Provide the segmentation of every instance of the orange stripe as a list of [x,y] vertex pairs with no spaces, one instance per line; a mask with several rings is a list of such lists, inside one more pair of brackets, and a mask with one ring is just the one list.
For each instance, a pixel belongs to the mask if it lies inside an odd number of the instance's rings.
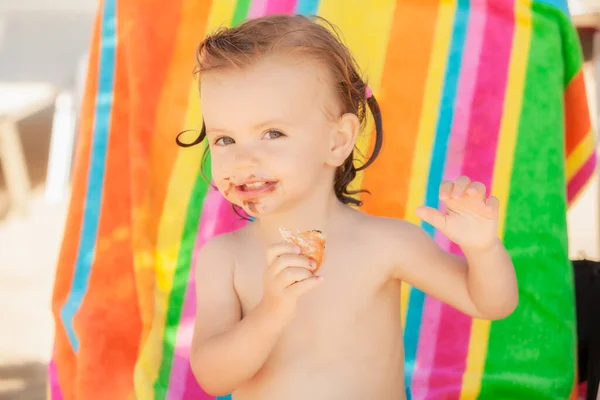
[[589,112],[586,94],[583,70],[580,70],[566,87],[564,98],[564,103],[569,106],[565,108],[566,151],[567,158],[591,129],[591,121],[589,117]]
[[140,64],[133,66],[133,71],[146,71],[148,77],[136,80],[139,86],[133,92],[140,95],[140,106],[133,112],[138,118],[134,122],[138,136],[134,141],[148,146],[133,149],[132,160],[141,160],[144,164],[133,164],[132,169],[138,186],[134,193],[133,207],[134,217],[134,257],[143,327],[142,341],[144,342],[151,328],[154,315],[154,294],[155,279],[153,255],[155,251],[159,220],[163,211],[164,201],[178,149],[174,141],[176,134],[183,128],[194,61],[194,51],[204,32],[211,5],[210,1],[185,0],[177,3],[180,7],[165,7],[159,2],[154,2],[142,20],[154,22],[152,26],[137,30],[138,36],[132,43],[146,43],[150,34],[153,50],[139,49],[143,53],[131,58]]
[[[384,127],[384,145],[376,162],[366,170],[363,187],[371,192],[362,196],[365,212],[372,214],[400,218],[404,218],[416,138],[420,120],[425,86],[433,42],[438,2],[430,0],[419,4],[409,1],[399,1],[395,11],[381,87],[381,93],[377,99],[382,111]],[[420,40],[406,40],[412,37]],[[397,105],[403,105],[400,110]],[[375,135],[371,135],[372,142]]]
[[[137,71],[128,68],[129,54],[127,28],[118,17],[126,14],[127,2],[117,2],[117,44],[115,60],[115,76],[108,144],[105,163],[105,171],[96,247],[87,290],[74,321],[74,328],[79,335],[78,370],[83,371],[77,391],[77,398],[86,399],[98,398],[125,399],[133,392],[132,376],[140,342],[141,326],[131,248],[131,184],[130,165],[131,155],[128,148],[133,144],[130,135],[130,120],[131,116],[129,96],[130,80],[136,77]],[[113,350],[118,348],[118,358]]]
[[[54,357],[57,368],[57,375],[62,394],[65,399],[74,399],[77,382],[77,371],[76,358],[60,317],[60,311],[65,303],[71,287],[78,247],[85,204],[86,184],[89,168],[97,89],[101,12],[97,12],[90,48],[87,78],[81,110],[81,116],[74,159],[72,180],[73,184],[64,233],[64,237],[58,259],[53,291],[52,310],[55,320],[55,352]],[[98,10],[103,10],[103,1],[99,1]]]

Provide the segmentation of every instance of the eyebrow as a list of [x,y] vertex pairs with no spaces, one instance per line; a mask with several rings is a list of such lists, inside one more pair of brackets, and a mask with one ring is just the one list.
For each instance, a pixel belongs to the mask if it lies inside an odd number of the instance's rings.
[[206,133],[213,133],[211,132],[218,133],[230,133],[230,131],[225,129],[220,128],[206,127]]
[[281,125],[282,123],[282,121],[275,119],[271,120],[268,120],[255,125],[253,128],[257,130],[265,127],[271,125]]
[[[275,119],[271,120],[269,120],[262,122],[261,122],[253,126],[253,130],[258,130],[265,127],[272,125],[280,125],[283,123],[279,120]],[[231,131],[227,129],[215,127],[207,127],[205,132],[224,133],[231,133]]]

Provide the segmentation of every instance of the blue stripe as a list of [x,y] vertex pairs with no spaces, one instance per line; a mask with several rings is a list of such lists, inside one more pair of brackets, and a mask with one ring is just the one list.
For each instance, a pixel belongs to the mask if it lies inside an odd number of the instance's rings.
[[309,15],[317,15],[319,6],[320,0],[298,0],[296,7],[296,14],[304,15],[308,16]]
[[[459,0],[457,6],[443,85],[434,143],[432,151],[427,188],[425,199],[425,205],[436,208],[439,206],[439,187],[442,181],[453,117],[454,106],[467,31],[469,12],[469,0]],[[405,353],[406,361],[405,374],[406,386],[410,386],[415,368],[416,356],[421,325],[425,296],[423,292],[415,288],[411,288],[405,328]],[[423,222],[422,227],[429,235],[434,236],[435,230],[431,225]]]
[[81,234],[71,289],[68,297],[61,311],[61,317],[67,334],[74,351],[78,351],[79,341],[73,327],[73,320],[81,304],[88,287],[90,273],[95,254],[95,248],[97,239],[103,188],[109,131],[113,101],[113,94],[116,46],[116,0],[105,0],[101,24],[101,30],[98,84],[90,163],[87,184],[87,190]]

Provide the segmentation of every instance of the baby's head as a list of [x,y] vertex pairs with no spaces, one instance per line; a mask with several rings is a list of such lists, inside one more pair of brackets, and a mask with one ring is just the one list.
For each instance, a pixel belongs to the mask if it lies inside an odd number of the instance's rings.
[[[214,183],[227,199],[253,216],[284,210],[301,201],[330,192],[345,204],[360,205],[349,185],[359,170],[366,168],[375,158],[381,146],[382,130],[379,109],[348,48],[342,44],[334,28],[320,17],[315,20],[300,16],[275,15],[251,20],[235,28],[221,29],[207,37],[198,48],[197,65],[204,122],[200,136],[191,145],[208,139]],[[371,158],[355,166],[356,139],[365,124],[367,108],[371,109],[376,124],[376,139]]]

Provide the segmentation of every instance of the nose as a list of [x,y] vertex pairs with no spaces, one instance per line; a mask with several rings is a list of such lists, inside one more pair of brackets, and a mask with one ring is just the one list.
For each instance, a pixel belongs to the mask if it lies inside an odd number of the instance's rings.
[[234,156],[233,165],[234,169],[239,170],[244,170],[254,168],[260,165],[260,159],[261,161],[260,153],[256,147],[249,145],[244,146],[238,145],[236,149]]

